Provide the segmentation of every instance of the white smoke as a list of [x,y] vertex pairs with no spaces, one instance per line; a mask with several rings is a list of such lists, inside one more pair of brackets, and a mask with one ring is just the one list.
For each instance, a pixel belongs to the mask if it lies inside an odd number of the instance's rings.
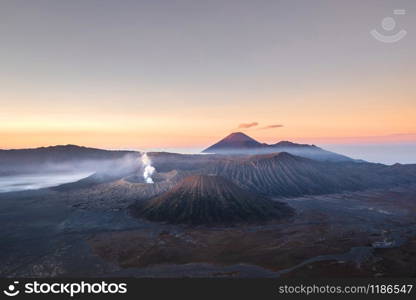
[[155,168],[151,165],[151,161],[147,155],[147,154],[145,151],[142,155],[141,159],[144,166],[144,169],[143,176],[146,182],[147,183],[151,184],[154,183],[152,176],[155,171]]

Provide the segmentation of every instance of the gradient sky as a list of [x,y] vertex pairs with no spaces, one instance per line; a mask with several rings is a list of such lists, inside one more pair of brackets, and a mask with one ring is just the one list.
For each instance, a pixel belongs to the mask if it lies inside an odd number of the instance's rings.
[[[356,1],[319,0],[253,1],[174,1],[104,0],[38,1],[0,0],[0,122],[0,148],[33,147],[68,143],[107,148],[195,148],[207,146],[232,131],[236,131],[239,124],[257,122],[257,126],[242,130],[263,142],[275,142],[283,139],[329,145],[411,145],[416,145],[416,1],[386,1],[378,0]],[[393,44],[380,43],[369,34],[373,28],[387,34],[381,27],[381,19],[392,15],[398,23],[393,33],[405,28],[409,34],[402,40]],[[406,9],[406,16],[393,16],[393,9]],[[259,129],[273,124],[280,124],[284,127]]]

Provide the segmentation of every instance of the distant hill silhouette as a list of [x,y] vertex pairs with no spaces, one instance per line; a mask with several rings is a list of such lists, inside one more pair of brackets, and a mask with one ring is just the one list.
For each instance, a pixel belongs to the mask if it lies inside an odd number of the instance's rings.
[[88,164],[100,162],[104,164],[103,165],[112,161],[121,159],[130,154],[137,154],[137,152],[129,151],[111,151],[72,145],[60,145],[56,146],[44,147],[29,149],[0,150],[0,158],[1,174],[26,173],[43,172],[44,170],[57,171],[70,169],[75,170],[79,168],[83,169],[88,168],[95,169]]
[[354,161],[354,160],[346,156],[325,150],[314,145],[303,144],[299,144],[287,141],[283,141],[273,144],[261,143],[241,132],[236,132],[229,135],[218,142],[202,151],[204,153],[223,154],[227,155],[250,154],[260,154],[278,152],[287,152],[299,156],[322,161]]

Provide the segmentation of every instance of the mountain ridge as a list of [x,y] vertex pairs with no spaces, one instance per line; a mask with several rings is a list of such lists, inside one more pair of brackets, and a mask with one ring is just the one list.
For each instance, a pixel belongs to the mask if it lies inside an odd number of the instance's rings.
[[233,155],[240,154],[245,155],[260,154],[278,152],[287,152],[294,155],[317,160],[328,161],[356,161],[349,157],[323,149],[315,145],[304,144],[300,144],[288,141],[280,141],[273,144],[261,143],[247,135],[241,132],[234,132],[212,145],[202,151],[202,153],[213,154],[218,154]]

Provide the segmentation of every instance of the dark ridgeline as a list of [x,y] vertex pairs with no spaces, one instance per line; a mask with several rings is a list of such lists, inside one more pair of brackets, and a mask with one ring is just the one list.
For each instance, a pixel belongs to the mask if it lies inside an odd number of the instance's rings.
[[113,151],[86,147],[74,145],[58,145],[54,146],[26,149],[22,149],[0,150],[0,162],[8,162],[12,161],[30,163],[36,162],[40,163],[45,162],[60,162],[65,161],[90,160],[96,160],[120,158],[122,156],[129,153],[134,153],[134,151]]
[[220,176],[204,175],[194,175],[186,178],[170,190],[163,194],[147,201],[143,201],[136,204],[132,209],[134,215],[145,218],[152,221],[156,221],[172,223],[180,223],[196,225],[205,224],[222,224],[256,222],[262,222],[291,216],[293,212],[291,208],[284,204],[270,199],[259,194],[244,190],[239,187],[232,182]]

